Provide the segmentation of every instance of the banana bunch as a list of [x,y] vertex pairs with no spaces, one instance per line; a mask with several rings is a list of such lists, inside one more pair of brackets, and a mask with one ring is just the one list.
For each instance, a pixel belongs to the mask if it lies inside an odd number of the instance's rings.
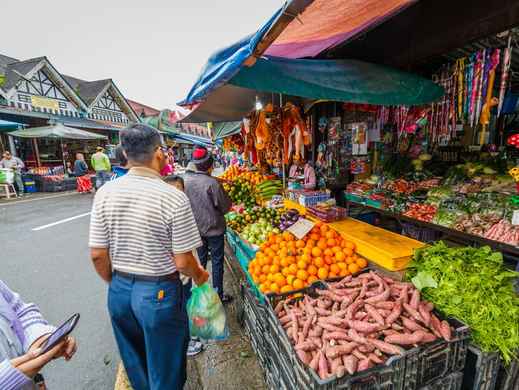
[[274,195],[281,194],[282,190],[282,184],[280,180],[266,180],[261,183],[256,185],[256,191],[259,197],[263,200],[270,200]]

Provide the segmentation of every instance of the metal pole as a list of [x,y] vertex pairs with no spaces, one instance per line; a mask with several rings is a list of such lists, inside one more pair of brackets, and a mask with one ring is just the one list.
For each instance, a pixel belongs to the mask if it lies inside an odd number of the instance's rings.
[[39,149],[38,145],[37,140],[36,138],[33,138],[33,147],[36,161],[37,167],[40,167],[41,165],[40,157],[39,153]]
[[67,172],[67,169],[65,159],[64,152],[64,148],[62,139],[60,139],[60,142],[62,154],[62,158],[64,169],[64,174],[68,173]]
[[[286,172],[285,174],[286,169],[285,164],[284,146],[283,144],[282,151],[282,180],[283,188],[285,191],[286,187]],[[282,96],[281,92],[279,96],[280,98],[280,105],[281,119],[281,123],[283,127],[283,105]]]

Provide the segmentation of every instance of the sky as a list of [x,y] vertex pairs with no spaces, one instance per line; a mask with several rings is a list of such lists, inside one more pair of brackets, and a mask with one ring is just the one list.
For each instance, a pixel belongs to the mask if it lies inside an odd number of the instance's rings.
[[43,1],[32,0],[28,1],[2,1],[2,8],[2,23],[3,36],[0,45],[0,53],[19,59],[27,59],[45,55],[61,73],[87,80],[112,78],[125,97],[159,109],[170,108],[185,97],[209,56],[216,50],[230,44],[255,31],[283,4],[283,0],[149,0],[145,1],[127,0],[97,0],[79,1],[51,0]]

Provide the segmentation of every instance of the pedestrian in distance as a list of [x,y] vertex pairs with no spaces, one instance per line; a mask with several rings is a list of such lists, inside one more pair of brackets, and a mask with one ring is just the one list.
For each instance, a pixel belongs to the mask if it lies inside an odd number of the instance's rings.
[[123,176],[127,174],[130,168],[130,165],[127,159],[126,154],[124,150],[121,145],[118,145],[115,150],[116,161],[117,160],[119,164],[119,165],[113,167],[113,173],[112,180]]
[[84,157],[83,153],[76,153],[76,159],[74,163],[74,175],[77,181],[77,186],[78,192],[83,193],[87,193],[93,191],[90,175],[87,175],[89,169]]
[[16,185],[19,196],[23,196],[24,192],[24,186],[22,178],[22,171],[25,167],[25,165],[21,159],[17,157],[12,155],[8,150],[3,153],[3,158],[0,162],[0,167],[3,168],[12,170],[14,174],[14,182]]
[[69,336],[47,352],[43,353],[41,347],[55,329],[43,317],[36,305],[22,301],[19,295],[11,290],[4,282],[0,280],[0,390],[33,390],[40,389],[39,385],[44,382],[42,377],[39,373],[42,368],[54,359],[64,357],[68,362],[75,354],[77,347],[75,339]]
[[111,176],[110,174],[111,170],[111,165],[110,161],[108,157],[104,152],[103,147],[98,146],[96,149],[96,153],[92,155],[91,159],[91,163],[92,167],[96,173],[96,187],[97,189],[101,188],[104,184],[110,180]]
[[191,278],[198,287],[208,280],[208,274],[199,264],[191,252],[203,244],[187,196],[162,180],[160,173],[166,162],[166,150],[158,130],[143,124],[133,124],[120,132],[121,144],[132,167],[127,175],[106,184],[96,193],[91,214],[89,245],[91,249],[91,258],[98,275],[109,284],[108,295],[108,309],[120,354],[132,386],[134,390],[182,390],[186,380],[186,355],[189,339],[189,332],[183,285],[179,273]]
[[213,165],[213,159],[207,148],[199,147],[193,151],[192,162],[196,170],[188,170],[184,178],[185,192],[191,203],[198,228],[204,245],[197,249],[201,265],[206,269],[210,253],[212,264],[212,278],[213,286],[217,291],[223,304],[231,302],[232,297],[224,293],[223,285],[224,265],[224,234],[226,229],[225,214],[231,210],[232,202],[220,183],[216,178],[211,176]]

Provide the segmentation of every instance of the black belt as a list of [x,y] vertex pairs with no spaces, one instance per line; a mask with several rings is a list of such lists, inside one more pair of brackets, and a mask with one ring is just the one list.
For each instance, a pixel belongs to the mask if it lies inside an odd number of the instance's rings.
[[139,281],[157,282],[168,281],[174,281],[179,280],[179,272],[175,272],[171,274],[159,276],[138,275],[136,274],[128,273],[116,270],[114,270],[114,274],[122,277]]

